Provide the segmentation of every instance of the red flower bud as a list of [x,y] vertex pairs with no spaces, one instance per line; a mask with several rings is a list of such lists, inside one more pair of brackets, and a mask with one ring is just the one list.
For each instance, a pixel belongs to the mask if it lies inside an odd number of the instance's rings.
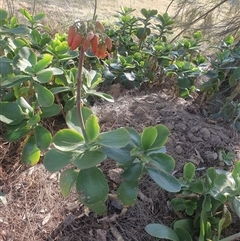
[[97,21],[96,24],[96,28],[103,32],[105,31],[104,27],[101,22]]
[[84,39],[82,42],[82,47],[84,52],[86,52],[86,51],[88,48],[90,44],[90,41],[85,38]]
[[107,46],[107,49],[110,51],[112,48],[112,39],[108,37],[106,37],[105,42]]
[[76,48],[80,46],[83,40],[83,38],[81,34],[77,33],[75,33],[72,43],[70,46],[71,50],[75,50]]
[[87,39],[89,41],[91,41],[93,39],[94,35],[93,31],[89,31],[91,32],[88,32],[86,40]]
[[67,38],[68,42],[68,46],[71,47],[74,37],[76,33],[76,30],[74,26],[70,26],[68,32],[68,40]]
[[95,34],[91,41],[91,45],[92,51],[95,55],[96,54],[98,46],[98,42],[99,36]]

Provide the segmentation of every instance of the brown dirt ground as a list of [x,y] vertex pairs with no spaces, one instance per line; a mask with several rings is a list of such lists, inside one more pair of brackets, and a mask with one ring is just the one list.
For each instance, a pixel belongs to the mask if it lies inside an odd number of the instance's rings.
[[[97,216],[84,207],[78,202],[76,195],[73,190],[71,194],[66,200],[60,195],[58,183],[60,173],[51,174],[44,169],[42,163],[30,168],[20,164],[21,143],[8,143],[3,138],[4,129],[0,127],[0,190],[6,195],[7,205],[0,204],[0,241],[109,241],[147,241],[156,240],[143,231],[146,225],[154,222],[169,225],[177,218],[168,205],[171,195],[160,189],[147,177],[143,177],[140,184],[140,191],[135,206],[127,209],[125,214],[121,214],[122,208],[115,200],[108,200],[108,213],[102,217]],[[130,91],[122,90],[118,85],[114,85],[109,91],[115,98],[115,103],[96,102],[92,108],[99,118],[100,124],[103,131],[117,128],[123,126],[131,126],[141,131],[147,126],[159,123],[165,124],[170,130],[171,134],[166,146],[167,153],[173,156],[176,162],[175,175],[180,175],[184,163],[191,161],[199,167],[204,168],[211,166],[221,166],[219,151],[223,150],[235,152],[237,161],[240,156],[239,142],[240,138],[229,123],[218,122],[211,120],[211,112],[217,110],[214,102],[207,103],[206,108],[208,116],[204,116],[200,111],[198,95],[191,101],[186,101],[173,95],[172,82],[165,82],[161,85],[153,88],[146,86],[140,91]],[[108,178],[112,194],[116,190],[117,184],[118,170],[111,160],[107,160],[100,166]],[[45,123],[51,131],[55,131],[63,126],[63,119],[59,118]],[[240,231],[238,220],[222,235],[226,236]],[[106,5],[113,2],[105,0]],[[151,1],[156,3],[161,1]]]

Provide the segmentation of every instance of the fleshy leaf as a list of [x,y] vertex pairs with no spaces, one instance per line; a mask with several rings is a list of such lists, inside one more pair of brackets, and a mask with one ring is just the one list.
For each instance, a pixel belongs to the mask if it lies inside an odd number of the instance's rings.
[[92,141],[96,139],[100,132],[100,127],[98,123],[98,119],[95,115],[91,114],[93,115],[90,115],[86,121],[85,125],[85,129],[87,137],[89,141]]
[[78,175],[78,171],[73,169],[66,169],[61,173],[60,180],[60,190],[64,198],[66,198],[68,196],[71,189],[73,185],[76,181]]
[[156,184],[165,190],[171,192],[179,192],[181,188],[181,185],[177,179],[178,178],[176,178],[170,174],[162,171],[161,170],[157,170],[152,168],[147,168],[147,172],[152,179],[156,182]]
[[101,170],[96,167],[90,167],[92,168],[84,169],[80,170],[80,171],[77,178],[76,185],[76,189],[80,199],[82,201],[86,204],[95,204],[101,201],[102,201],[106,200],[108,195],[109,189],[107,182],[107,181]]
[[129,206],[127,205],[132,205],[136,202],[138,191],[138,181],[123,181],[118,188],[117,191],[118,198],[123,204],[124,205]]
[[141,136],[141,142],[143,150],[148,150],[152,145],[155,141],[157,137],[157,131],[155,127],[149,126],[150,127],[146,127],[143,132]]
[[39,84],[35,83],[34,82],[34,86],[36,97],[40,105],[44,107],[49,107],[53,105],[54,100],[54,96],[52,92],[45,87]]
[[180,241],[176,233],[170,228],[166,226],[159,224],[150,224],[145,227],[146,232],[152,236],[155,237],[163,239],[166,239],[174,241]]
[[44,159],[44,165],[47,170],[51,172],[56,172],[58,171],[69,164],[73,158],[74,157],[74,153],[68,152],[62,152],[58,150],[54,149],[51,149],[45,154]]
[[34,134],[36,142],[37,147],[41,150],[45,150],[46,149],[50,146],[52,139],[51,133],[44,127],[39,125],[34,128]]
[[87,150],[85,152],[81,154],[74,160],[74,164],[80,169],[86,169],[92,167],[93,167],[99,164],[107,158],[107,157],[103,152],[96,150],[91,151]]
[[96,140],[96,143],[100,145],[109,147],[114,148],[120,148],[125,146],[129,143],[130,139],[130,136],[128,131],[124,128],[119,128],[119,129],[111,131],[105,132],[99,134]]
[[53,143],[55,147],[59,150],[64,151],[71,151],[76,149],[81,145],[82,145],[84,140],[83,136],[76,131],[75,130],[67,129],[62,129],[55,134],[53,138]]
[[29,136],[31,137],[27,137],[27,139],[25,143],[24,142],[24,147],[23,147],[21,159],[24,164],[32,166],[39,162],[40,156],[40,151],[38,147],[36,145],[34,136]]

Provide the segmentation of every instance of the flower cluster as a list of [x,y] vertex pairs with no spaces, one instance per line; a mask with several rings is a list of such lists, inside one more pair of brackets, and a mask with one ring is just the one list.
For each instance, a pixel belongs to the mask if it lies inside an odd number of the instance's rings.
[[74,25],[69,27],[68,34],[68,44],[71,49],[71,50],[75,50],[77,48],[81,46],[82,47],[84,52],[86,52],[89,47],[91,46],[91,50],[97,57],[102,59],[107,58],[108,54],[107,50],[110,51],[112,47],[112,41],[109,37],[104,34],[104,28],[102,24],[98,21],[97,21],[93,23],[91,22],[86,24],[86,22],[78,23]]

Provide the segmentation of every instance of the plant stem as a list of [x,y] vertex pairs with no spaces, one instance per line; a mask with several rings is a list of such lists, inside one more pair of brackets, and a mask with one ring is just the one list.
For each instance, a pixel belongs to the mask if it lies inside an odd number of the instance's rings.
[[95,0],[94,11],[93,16],[93,20],[96,20],[96,16],[97,6],[97,0]]
[[80,125],[84,139],[87,144],[88,140],[85,129],[85,126],[82,113],[81,101],[81,97],[82,81],[82,73],[84,58],[84,51],[82,47],[81,46],[79,60],[78,65],[77,82],[77,109],[78,117]]
[[232,235],[226,238],[225,238],[218,241],[233,241],[237,239],[238,238],[240,238],[240,233],[239,233]]

